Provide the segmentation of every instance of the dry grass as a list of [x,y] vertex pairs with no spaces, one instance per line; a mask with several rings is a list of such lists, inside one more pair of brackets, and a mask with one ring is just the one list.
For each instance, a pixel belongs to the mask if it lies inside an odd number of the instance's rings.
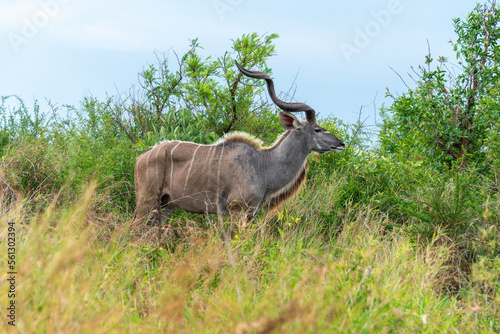
[[[220,333],[409,332],[493,332],[498,326],[498,308],[481,298],[475,298],[465,301],[439,293],[447,271],[446,262],[451,248],[442,241],[419,247],[398,231],[387,234],[382,227],[387,218],[370,210],[355,210],[338,214],[344,228],[335,231],[317,232],[323,218],[318,214],[332,208],[339,190],[339,185],[333,185],[322,193],[315,192],[295,198],[278,213],[261,218],[231,240],[225,238],[219,222],[208,222],[208,229],[180,217],[176,223],[188,227],[171,229],[163,232],[168,247],[156,247],[155,232],[149,233],[130,225],[130,220],[112,215],[98,216],[93,205],[96,195],[94,186],[89,187],[79,200],[67,209],[59,209],[56,201],[39,214],[33,216],[27,208],[31,203],[24,201],[2,209],[0,242],[5,245],[8,222],[14,222],[17,228],[16,263],[17,276],[16,289],[17,320],[15,329],[21,333],[162,333]],[[6,275],[4,270],[0,282],[0,303],[7,306]],[[12,329],[4,317],[0,324],[2,333]],[[0,263],[6,263],[5,247],[0,254]]]

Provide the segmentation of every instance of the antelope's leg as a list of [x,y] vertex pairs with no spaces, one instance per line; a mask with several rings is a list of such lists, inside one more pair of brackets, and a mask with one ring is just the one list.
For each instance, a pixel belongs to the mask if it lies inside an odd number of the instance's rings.
[[[158,205],[154,205],[156,206],[151,217],[148,221],[147,226],[153,226],[157,222],[160,226],[165,224],[167,220],[170,215],[174,210],[174,208],[169,205],[169,196],[165,194],[161,197],[160,201],[160,205],[161,221],[159,221],[159,217]],[[157,204],[159,203],[154,203]]]
[[138,196],[136,202],[136,207],[135,216],[134,220],[137,221],[142,220],[150,214],[154,207],[155,203],[155,198],[148,199],[144,200],[143,196]]

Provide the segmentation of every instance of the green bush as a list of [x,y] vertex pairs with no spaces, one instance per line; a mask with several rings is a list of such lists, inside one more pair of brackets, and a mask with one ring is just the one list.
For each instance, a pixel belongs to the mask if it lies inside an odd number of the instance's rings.
[[146,140],[140,140],[138,144],[139,147],[145,147],[153,146],[157,143],[167,140],[173,140],[190,141],[202,144],[210,144],[216,141],[219,137],[213,132],[206,132],[206,127],[207,121],[187,110],[180,110],[178,111],[169,111],[164,115],[161,116],[161,124],[164,124],[158,129],[153,126],[153,131],[146,134]]
[[490,132],[498,132],[498,121],[500,117],[497,94],[499,81],[500,46],[498,42],[500,37],[500,8],[493,2],[485,5],[478,4],[465,20],[457,19],[454,22],[457,39],[453,44],[459,64],[457,74],[455,66],[451,71],[447,65],[448,59],[439,56],[436,64],[430,53],[426,56],[425,65],[418,67],[417,78],[417,87],[400,96],[393,96],[388,90],[386,95],[394,98],[392,105],[386,109],[380,137],[381,146],[388,153],[409,156],[418,156],[439,169],[456,161],[462,170],[470,165],[487,169],[486,157],[491,148],[487,139]]

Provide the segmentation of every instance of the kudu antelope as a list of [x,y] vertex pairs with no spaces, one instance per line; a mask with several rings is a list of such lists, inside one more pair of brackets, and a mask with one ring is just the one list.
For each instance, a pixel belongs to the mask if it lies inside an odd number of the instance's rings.
[[[307,157],[312,150],[322,154],[333,151],[341,151],[345,144],[335,136],[316,123],[315,112],[311,107],[303,103],[286,103],[276,97],[273,81],[266,73],[246,70],[236,63],[239,70],[250,78],[265,79],[271,100],[282,110],[279,114],[280,123],[286,131],[271,147],[262,147],[261,141],[241,132],[229,133],[212,145],[205,145],[181,141],[163,141],[136,158],[135,172],[136,204],[136,219],[142,219],[160,207],[163,220],[176,208],[189,212],[224,215],[245,214],[250,220],[260,208],[271,208],[278,205],[298,190],[305,180],[307,167]],[[301,121],[289,112],[305,111],[307,120]]]

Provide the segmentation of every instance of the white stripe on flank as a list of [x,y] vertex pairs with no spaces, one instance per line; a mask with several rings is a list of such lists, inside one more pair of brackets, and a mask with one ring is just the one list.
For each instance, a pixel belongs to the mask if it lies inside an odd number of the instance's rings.
[[148,176],[150,168],[149,167],[149,159],[152,152],[152,150],[146,153],[149,153],[147,154],[146,167],[146,180],[148,180]]
[[171,159],[171,169],[170,182],[169,186],[171,187],[173,183],[172,184],[173,178],[173,155],[174,151],[181,142],[178,142],[176,146],[170,151]]
[[218,173],[217,180],[217,201],[219,200],[220,192],[220,170],[222,158],[222,156],[224,152],[224,147],[225,147],[224,143],[220,146],[222,146],[221,153],[219,159]]
[[215,159],[214,158],[216,151],[217,146],[213,145],[211,149],[213,149],[212,155],[209,161],[210,162],[211,162]]
[[217,146],[213,146],[209,149],[212,150],[212,154],[210,156],[210,151],[208,152],[206,162],[205,161],[207,171],[208,171],[207,175],[207,179],[211,180],[212,178],[212,163],[214,162],[214,158],[216,151]]
[[[161,187],[160,171],[160,168],[156,168],[157,177],[156,179],[160,184]],[[161,151],[159,147],[157,150],[156,156],[156,160],[158,163],[158,155],[160,152]],[[159,190],[162,191],[162,189]],[[166,166],[165,167],[166,169]]]
[[[210,151],[208,152],[206,161],[205,161],[207,172],[207,180],[212,180],[212,162],[214,161],[214,157],[216,150],[217,145],[211,145],[210,150],[212,150],[212,154],[210,156]],[[207,212],[209,211],[209,207],[210,201],[209,190],[205,191],[205,211]],[[210,183],[210,188],[211,186],[211,181]]]
[[[144,157],[145,156],[147,155],[146,152],[140,155],[138,160],[136,162],[136,166],[138,166],[140,162]],[[148,152],[147,152],[148,154],[150,153]]]
[[182,196],[184,196],[190,174],[193,163],[195,159],[196,153],[197,151],[201,146],[198,145],[198,146],[193,153],[192,159],[190,163],[189,169],[188,170],[184,187],[182,194]]

